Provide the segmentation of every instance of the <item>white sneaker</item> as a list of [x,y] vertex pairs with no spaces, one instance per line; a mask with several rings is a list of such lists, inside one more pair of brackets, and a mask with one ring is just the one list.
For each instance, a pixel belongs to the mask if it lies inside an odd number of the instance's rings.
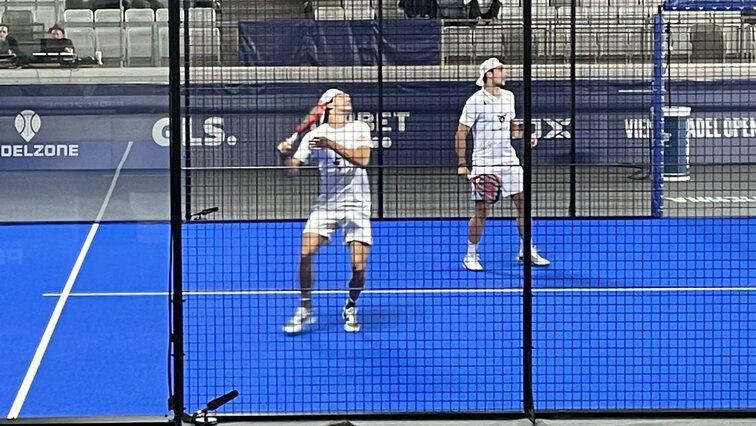
[[304,307],[300,306],[289,320],[283,327],[283,331],[288,334],[296,334],[300,333],[305,325],[311,324],[315,323],[316,319],[311,310]]
[[342,312],[342,317],[344,321],[344,330],[348,332],[356,332],[360,330],[360,324],[358,323],[356,314],[358,309],[356,307],[346,308],[345,306]]
[[[540,255],[537,250],[535,246],[531,246],[531,263],[536,266],[546,266],[550,264],[550,261]],[[518,254],[517,259],[519,262],[523,262],[524,260],[523,252],[521,250]]]
[[484,269],[480,263],[480,259],[477,254],[473,255],[467,254],[463,260],[463,267],[468,270],[473,271],[481,271]]

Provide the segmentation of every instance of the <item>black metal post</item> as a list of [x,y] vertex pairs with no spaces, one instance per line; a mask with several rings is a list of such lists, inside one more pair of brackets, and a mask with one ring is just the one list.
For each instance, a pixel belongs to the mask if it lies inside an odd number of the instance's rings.
[[384,157],[382,119],[384,107],[383,104],[383,33],[383,15],[382,11],[383,5],[383,0],[378,0],[377,15],[377,79],[378,101],[377,115],[374,122],[377,128],[378,148],[378,165],[379,165],[377,177],[378,203],[378,218],[384,218],[384,168],[383,170]]
[[[183,67],[184,73],[184,105],[186,118],[183,120],[184,134],[187,140],[191,140],[191,129],[192,119],[190,100],[190,56],[189,17],[188,18],[189,10],[192,4],[189,0],[182,0],[183,15],[182,20],[185,23],[183,27],[184,37],[183,43],[184,55]],[[187,142],[187,148],[184,152],[184,161],[186,168],[184,172],[184,185],[185,209],[184,216],[186,221],[190,221],[193,208],[191,204],[192,189],[191,180],[191,151]],[[177,56],[179,51],[175,51]]]
[[169,290],[171,297],[170,304],[172,315],[172,327],[170,331],[170,344],[173,361],[172,393],[169,404],[174,413],[174,420],[177,425],[181,424],[185,409],[184,405],[183,332],[182,256],[182,192],[181,155],[182,151],[181,100],[180,33],[180,0],[169,0],[169,108],[170,150],[170,214],[172,274],[172,286]]
[[524,258],[523,267],[523,301],[522,305],[523,325],[523,333],[522,337],[523,351],[523,411],[535,423],[535,414],[532,387],[532,277],[531,253],[532,187],[532,153],[530,142],[532,131],[532,104],[531,100],[532,92],[532,31],[531,0],[523,0],[522,8],[523,12],[523,93],[524,126],[523,133],[524,159],[524,207],[523,254]]
[[576,157],[576,136],[577,132],[576,128],[576,14],[577,0],[571,0],[570,11],[570,87],[570,168],[569,189],[570,193],[569,198],[569,217],[576,217]]

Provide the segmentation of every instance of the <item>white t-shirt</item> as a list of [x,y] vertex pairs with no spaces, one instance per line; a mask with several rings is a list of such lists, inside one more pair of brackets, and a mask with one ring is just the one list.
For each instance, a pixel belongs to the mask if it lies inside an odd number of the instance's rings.
[[369,183],[365,169],[356,166],[344,159],[331,149],[311,148],[309,144],[312,139],[319,136],[327,138],[348,149],[353,149],[364,146],[372,147],[370,129],[366,123],[359,121],[353,121],[340,128],[334,128],[327,124],[322,124],[306,134],[303,139],[293,158],[308,164],[318,164],[321,180],[320,191],[315,208],[325,210],[339,210],[347,208],[369,209],[371,200]]
[[471,128],[474,142],[472,160],[472,166],[519,165],[519,160],[511,143],[510,126],[511,120],[515,118],[515,111],[514,94],[509,91],[500,89],[498,98],[490,94],[482,88],[466,100],[459,122]]

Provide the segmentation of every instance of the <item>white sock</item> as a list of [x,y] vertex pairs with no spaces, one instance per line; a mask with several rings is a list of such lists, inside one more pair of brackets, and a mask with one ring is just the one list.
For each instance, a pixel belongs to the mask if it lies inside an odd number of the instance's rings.
[[519,240],[519,251],[521,254],[524,250],[524,243],[522,237],[520,237]]
[[468,241],[467,255],[469,256],[473,256],[476,255],[476,250],[477,246],[478,245]]

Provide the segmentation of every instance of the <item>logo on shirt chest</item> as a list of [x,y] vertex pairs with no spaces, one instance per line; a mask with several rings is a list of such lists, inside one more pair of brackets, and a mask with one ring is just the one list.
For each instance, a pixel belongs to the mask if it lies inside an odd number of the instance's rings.
[[504,115],[497,115],[498,119],[501,124],[504,124],[506,120],[506,114],[502,114]]

